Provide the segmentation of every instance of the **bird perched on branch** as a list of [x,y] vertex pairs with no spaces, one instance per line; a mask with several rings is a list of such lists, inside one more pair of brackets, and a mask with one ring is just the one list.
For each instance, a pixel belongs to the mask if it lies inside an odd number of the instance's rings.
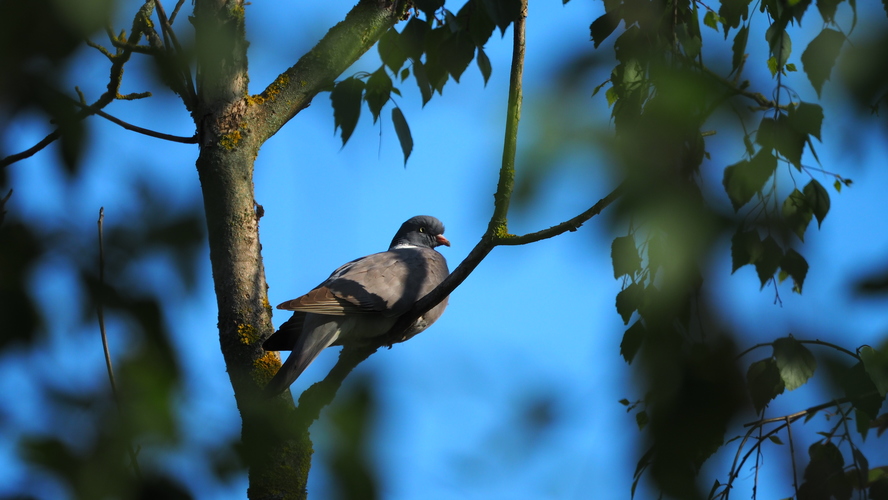
[[[371,338],[385,334],[404,313],[418,300],[434,289],[449,273],[445,258],[433,248],[442,245],[450,246],[450,242],[443,236],[444,226],[437,218],[429,216],[416,216],[403,223],[394,237],[388,250],[354,260],[336,269],[325,281],[303,296],[280,304],[276,308],[294,311],[294,315],[263,343],[263,348],[272,351],[292,350],[291,354],[266,388],[267,395],[272,396],[284,391],[326,347],[333,345],[359,345]],[[423,331],[440,317],[448,303],[446,298],[414,322],[405,334],[409,337]]]

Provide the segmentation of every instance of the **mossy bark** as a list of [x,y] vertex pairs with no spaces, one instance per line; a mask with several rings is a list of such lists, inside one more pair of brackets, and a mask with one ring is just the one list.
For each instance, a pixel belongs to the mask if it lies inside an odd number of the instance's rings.
[[260,343],[273,331],[258,230],[261,213],[254,201],[253,165],[262,143],[275,133],[365,52],[404,14],[404,2],[361,1],[343,22],[334,27],[312,50],[281,75],[259,96],[250,96],[248,87],[247,42],[244,26],[244,0],[199,0],[195,7],[198,101],[193,111],[201,147],[197,166],[204,198],[212,268],[218,307],[218,324],[220,344],[243,422],[242,451],[250,471],[249,499],[304,499],[312,452],[307,425],[297,425],[290,397],[266,401],[258,399],[259,391],[280,365],[278,355],[265,352]]

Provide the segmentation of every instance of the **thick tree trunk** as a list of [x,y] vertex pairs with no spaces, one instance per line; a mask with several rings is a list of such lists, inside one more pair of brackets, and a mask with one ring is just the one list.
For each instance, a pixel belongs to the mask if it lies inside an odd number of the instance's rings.
[[278,499],[305,498],[312,451],[307,425],[297,423],[289,397],[266,401],[258,400],[259,391],[281,365],[277,354],[263,351],[261,343],[273,330],[258,231],[261,210],[254,201],[253,171],[255,158],[262,144],[374,44],[404,13],[404,2],[362,1],[342,23],[331,29],[321,42],[258,96],[249,96],[243,0],[199,0],[194,7],[198,65],[198,99],[194,112],[201,144],[197,166],[204,198],[213,276],[217,296],[220,344],[243,422],[243,455],[250,470],[249,499]]

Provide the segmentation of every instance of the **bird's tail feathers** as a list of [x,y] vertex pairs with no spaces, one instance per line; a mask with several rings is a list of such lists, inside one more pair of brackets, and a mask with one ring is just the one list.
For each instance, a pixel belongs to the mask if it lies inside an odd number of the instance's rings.
[[303,332],[311,332],[306,335],[301,335],[296,346],[294,346],[290,355],[277,373],[268,384],[264,391],[267,398],[273,397],[287,389],[315,359],[323,349],[333,344],[339,336],[340,326],[337,321],[333,320],[319,325],[312,325],[306,324]]

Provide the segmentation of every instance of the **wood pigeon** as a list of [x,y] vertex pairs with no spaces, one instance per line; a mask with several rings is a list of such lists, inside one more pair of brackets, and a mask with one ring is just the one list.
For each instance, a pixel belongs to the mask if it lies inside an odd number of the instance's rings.
[[[292,317],[264,342],[263,349],[271,351],[292,350],[290,355],[266,388],[266,395],[272,396],[284,391],[326,347],[333,345],[359,345],[368,339],[385,334],[414,303],[434,289],[449,273],[445,258],[434,248],[440,245],[450,246],[450,242],[443,236],[444,226],[437,218],[429,216],[416,216],[403,223],[393,239],[388,251],[369,255],[352,261],[338,268],[322,283],[305,295],[278,305],[278,309],[295,311]],[[442,314],[447,304],[447,298],[413,323],[406,333],[408,337],[419,333],[435,322]]]

